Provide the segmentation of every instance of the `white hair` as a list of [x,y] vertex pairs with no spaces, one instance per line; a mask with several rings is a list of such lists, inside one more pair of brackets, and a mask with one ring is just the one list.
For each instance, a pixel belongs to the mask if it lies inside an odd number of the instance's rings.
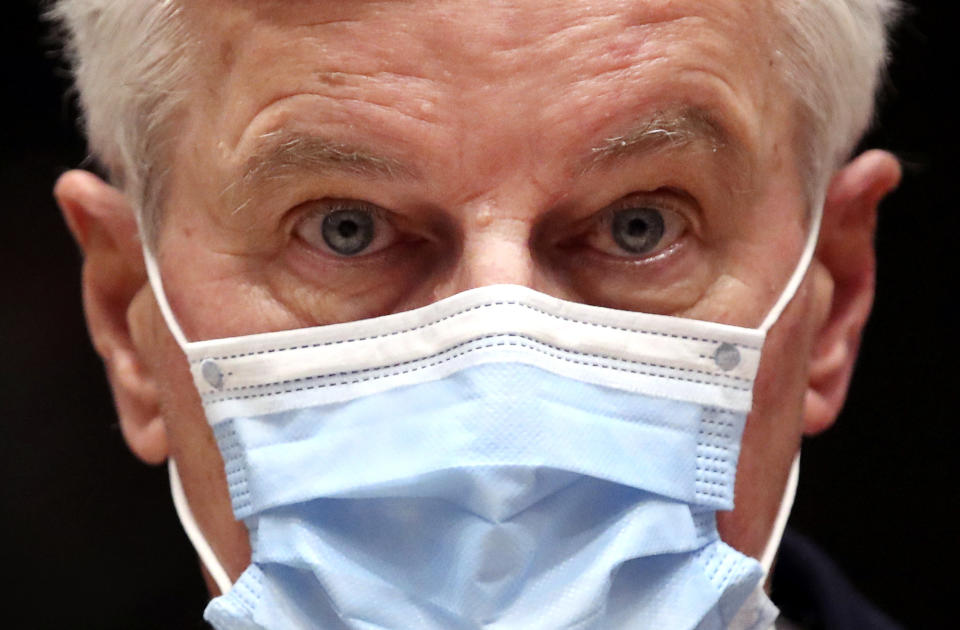
[[[91,152],[106,167],[113,182],[122,188],[139,210],[148,238],[156,231],[168,160],[163,151],[176,115],[185,102],[185,77],[191,63],[190,45],[177,0],[54,0],[50,14],[63,28],[66,54],[73,70]],[[786,86],[792,90],[799,106],[801,137],[797,139],[803,178],[811,199],[824,190],[833,171],[847,159],[872,121],[876,90],[887,61],[888,33],[898,14],[899,0],[770,0],[784,27],[772,39]]]
[[792,90],[799,106],[801,138],[796,138],[802,172],[811,202],[815,202],[825,190],[834,171],[846,162],[873,121],[876,96],[889,59],[889,34],[902,9],[901,0],[773,0],[772,6],[783,22],[783,29],[774,45],[781,62],[781,73],[787,88]]
[[53,0],[48,16],[61,27],[64,51],[72,71],[90,151],[95,159],[105,167],[113,184],[121,188],[133,203],[148,239],[152,238],[156,231],[169,162],[166,147],[175,136],[172,129],[177,113],[186,101],[186,78],[192,62],[187,34],[181,19],[177,0]]

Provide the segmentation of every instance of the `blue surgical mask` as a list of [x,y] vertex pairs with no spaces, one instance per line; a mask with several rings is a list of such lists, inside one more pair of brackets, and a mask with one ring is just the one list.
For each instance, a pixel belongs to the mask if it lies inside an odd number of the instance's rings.
[[[588,306],[561,300],[520,286],[483,286],[409,312],[339,325],[187,343],[166,303],[153,257],[147,254],[148,269],[169,327],[181,343],[224,462],[234,514],[249,530],[253,562],[232,585],[194,524],[171,465],[176,502],[185,527],[223,591],[208,607],[204,617],[217,628],[412,629],[416,630],[665,628],[672,629],[770,628],[777,613],[761,589],[773,552],[762,564],[724,544],[716,530],[716,511],[733,509],[737,460],[765,333],[793,294],[812,254],[812,237],[803,260],[764,326],[755,329]],[[780,526],[785,518],[793,492],[787,491]]]

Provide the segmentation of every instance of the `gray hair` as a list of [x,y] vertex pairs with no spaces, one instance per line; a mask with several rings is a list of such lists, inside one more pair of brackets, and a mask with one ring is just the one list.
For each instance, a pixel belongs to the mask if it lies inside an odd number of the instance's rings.
[[902,11],[901,0],[773,0],[773,6],[783,22],[783,31],[775,46],[781,62],[783,80],[794,93],[799,107],[801,137],[796,139],[802,172],[810,201],[815,203],[824,192],[834,171],[846,162],[873,121],[876,94],[889,60],[889,33]]
[[65,55],[70,64],[82,114],[82,121],[92,155],[107,171],[112,183],[121,188],[134,205],[148,241],[152,240],[157,230],[169,164],[166,147],[174,136],[172,126],[186,100],[186,78],[192,62],[189,46],[190,41],[180,16],[178,0],[54,0],[47,15],[61,28]]
[[[74,75],[91,153],[106,167],[114,184],[122,188],[137,208],[147,237],[151,240],[157,229],[168,161],[165,151],[174,119],[186,101],[186,76],[191,64],[190,40],[182,21],[178,0],[55,0],[49,14],[63,29],[66,54]],[[786,87],[792,89],[799,107],[802,137],[797,139],[803,177],[811,201],[824,190],[834,170],[848,158],[872,121],[877,88],[888,58],[888,33],[899,12],[899,0],[770,0],[784,27],[773,39]]]

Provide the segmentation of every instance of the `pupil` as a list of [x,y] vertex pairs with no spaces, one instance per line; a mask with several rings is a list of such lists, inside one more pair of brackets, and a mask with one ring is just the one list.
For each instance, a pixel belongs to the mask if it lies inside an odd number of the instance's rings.
[[374,220],[371,212],[366,210],[339,210],[330,213],[324,217],[322,225],[322,235],[326,244],[333,252],[345,256],[355,255],[363,251],[373,242],[375,233]]
[[614,213],[611,227],[612,235],[617,244],[625,251],[631,254],[645,254],[655,249],[660,243],[664,235],[665,227],[663,216],[659,210],[652,208],[628,208]]
[[642,236],[644,232],[648,229],[647,223],[642,219],[632,219],[628,225],[628,232],[630,236],[635,237]]
[[356,223],[348,219],[341,222],[337,228],[340,236],[344,238],[350,238],[357,234],[359,227]]

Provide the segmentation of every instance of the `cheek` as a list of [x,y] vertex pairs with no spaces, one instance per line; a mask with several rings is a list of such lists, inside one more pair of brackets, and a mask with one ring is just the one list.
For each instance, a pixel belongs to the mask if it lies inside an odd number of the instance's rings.
[[157,359],[154,367],[160,392],[160,408],[166,429],[171,457],[175,460],[188,501],[199,528],[232,579],[236,580],[250,562],[249,538],[245,526],[234,519],[222,460],[211,429],[205,417],[198,394],[193,384],[186,358],[166,328],[158,309],[154,306],[158,343]]
[[735,493],[735,510],[718,513],[718,528],[724,541],[748,555],[759,558],[763,551],[778,511],[792,461],[800,445],[803,427],[803,403],[807,388],[807,366],[812,340],[810,285],[809,280],[802,285],[795,299],[769,334],[764,346],[759,374],[755,384],[753,408],[747,420],[738,466]]

